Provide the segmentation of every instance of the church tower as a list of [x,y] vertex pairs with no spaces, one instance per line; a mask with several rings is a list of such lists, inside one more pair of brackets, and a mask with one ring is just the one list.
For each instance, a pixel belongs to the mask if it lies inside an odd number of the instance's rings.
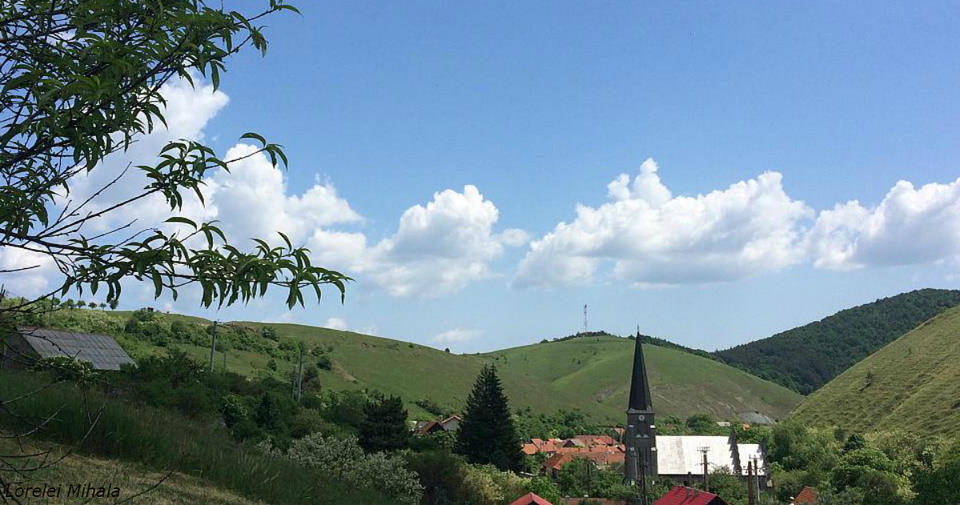
[[641,473],[649,479],[657,477],[657,464],[654,414],[639,330],[636,337],[631,386],[627,413],[627,424],[625,445],[627,449],[624,468],[626,482],[630,484],[637,483],[644,484],[641,480]]

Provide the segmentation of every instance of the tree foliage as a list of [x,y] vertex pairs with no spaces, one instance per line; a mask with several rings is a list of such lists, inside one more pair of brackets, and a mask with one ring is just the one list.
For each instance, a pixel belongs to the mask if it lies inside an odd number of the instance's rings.
[[[39,267],[43,260],[55,264],[63,280],[51,293],[104,292],[111,306],[120,295],[124,278],[151,282],[156,296],[168,292],[175,298],[183,286],[199,285],[203,306],[230,304],[262,296],[271,285],[287,291],[287,305],[304,304],[303,290],[313,291],[319,300],[322,285],[333,285],[343,298],[346,276],[312,264],[307,249],[296,246],[283,234],[277,241],[260,237],[249,251],[233,245],[213,222],[194,222],[181,214],[186,195],[195,194],[202,203],[204,178],[215,169],[227,170],[239,159],[221,160],[210,147],[189,139],[170,142],[149,163],[108,174],[106,185],[74,201],[72,189],[80,178],[100,169],[106,156],[128,149],[132,143],[165,123],[162,86],[172,79],[208,78],[217,89],[228,57],[249,46],[262,53],[268,48],[261,21],[268,14],[296,9],[280,0],[269,0],[264,9],[249,14],[212,6],[201,0],[67,0],[61,1],[21,0],[0,3],[0,147],[0,248],[13,249],[37,259],[36,263],[2,275]],[[138,229],[134,218],[113,226],[108,218],[121,216],[125,208],[148,197],[163,203],[169,212],[164,224]],[[100,202],[100,197],[131,171],[139,171],[148,183],[116,202]],[[274,165],[287,165],[282,147],[252,132],[241,137],[255,142]],[[25,310],[37,301],[33,298],[3,310]]]
[[854,364],[942,311],[960,304],[960,290],[923,289],[879,300],[839,312],[820,321],[786,331],[768,338],[716,352],[724,362],[736,366],[765,379],[773,381],[804,394],[809,394]]
[[402,399],[396,395],[389,397],[382,397],[367,404],[364,410],[364,418],[360,426],[360,439],[362,447],[368,452],[389,451],[399,450],[407,447],[409,436],[407,425],[407,411],[404,409]]
[[467,400],[463,420],[459,425],[457,445],[457,452],[464,455],[470,463],[492,464],[501,469],[519,471],[523,464],[520,440],[511,417],[507,399],[493,365],[485,365],[481,371]]

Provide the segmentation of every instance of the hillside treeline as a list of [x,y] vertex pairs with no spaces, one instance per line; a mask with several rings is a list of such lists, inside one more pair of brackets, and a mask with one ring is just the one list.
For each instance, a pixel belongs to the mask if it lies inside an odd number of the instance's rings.
[[960,304],[960,290],[923,289],[879,300],[842,311],[821,320],[762,339],[714,353],[725,362],[765,379],[775,382],[804,394],[808,394],[817,389],[851,366],[940,312]]

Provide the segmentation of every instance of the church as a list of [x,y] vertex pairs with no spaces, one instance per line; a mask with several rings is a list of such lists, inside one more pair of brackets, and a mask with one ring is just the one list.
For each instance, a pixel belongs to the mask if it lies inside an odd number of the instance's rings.
[[657,436],[654,411],[641,340],[638,332],[635,343],[632,377],[627,410],[627,427],[623,437],[626,448],[624,468],[625,482],[641,484],[652,478],[666,478],[684,486],[703,481],[705,468],[707,475],[724,466],[730,473],[746,478],[750,472],[761,488],[767,487],[769,471],[765,450],[761,444],[738,444],[734,431],[728,436]]

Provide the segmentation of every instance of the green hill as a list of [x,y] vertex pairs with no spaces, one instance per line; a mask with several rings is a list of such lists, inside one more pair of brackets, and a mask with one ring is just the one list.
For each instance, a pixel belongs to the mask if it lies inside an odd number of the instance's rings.
[[922,289],[879,300],[841,311],[824,319],[762,339],[714,353],[723,361],[760,377],[780,384],[807,395],[826,383],[851,366],[923,322],[947,309],[960,304],[960,290]]
[[[320,386],[337,390],[368,388],[403,397],[413,417],[424,419],[434,417],[416,403],[426,400],[447,412],[459,412],[482,365],[495,362],[513,407],[528,407],[537,413],[553,413],[560,409],[580,409],[594,422],[622,422],[630,380],[633,340],[606,335],[575,338],[514,348],[485,354],[458,355],[415,344],[355,333],[293,324],[238,322],[219,325],[218,349],[215,366],[251,376],[268,373],[286,381],[296,366],[296,341],[306,343],[305,365],[326,361],[329,369],[319,370]],[[802,399],[799,394],[716,361],[675,348],[647,346],[648,364],[655,404],[659,414],[683,417],[704,411],[718,418],[732,419],[745,412],[759,412],[772,418],[781,418]],[[42,322],[48,326],[111,334],[135,357],[166,352],[165,347],[179,347],[203,362],[209,360],[209,321],[176,315],[155,314],[150,321],[131,322],[133,313],[78,309],[57,311]],[[265,327],[274,339],[263,338]]]
[[791,415],[807,423],[819,425],[837,425],[852,430],[866,432],[898,428],[924,435],[960,435],[960,307],[944,312],[919,326],[855,365],[806,398]]

